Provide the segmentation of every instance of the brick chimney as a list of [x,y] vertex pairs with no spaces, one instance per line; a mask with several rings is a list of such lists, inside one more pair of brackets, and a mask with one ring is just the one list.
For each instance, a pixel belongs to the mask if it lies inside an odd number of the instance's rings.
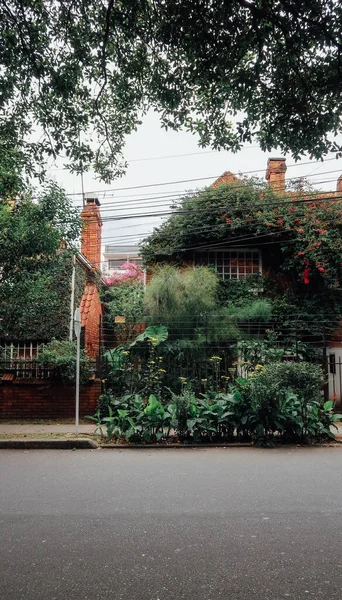
[[100,270],[101,266],[101,254],[102,232],[102,222],[100,210],[100,201],[96,198],[89,197],[85,199],[86,203],[81,213],[82,223],[82,231],[81,252],[93,266]]
[[342,192],[342,175],[340,175],[337,181],[336,191],[341,192]]
[[287,169],[286,164],[286,159],[281,157],[279,158],[272,158],[268,159],[266,174],[266,179],[269,185],[273,187],[274,191],[280,191],[280,192],[285,190],[285,174]]

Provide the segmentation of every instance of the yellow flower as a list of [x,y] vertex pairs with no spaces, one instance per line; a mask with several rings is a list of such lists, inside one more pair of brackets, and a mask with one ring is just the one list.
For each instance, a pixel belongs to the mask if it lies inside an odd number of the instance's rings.
[[218,362],[222,360],[222,358],[218,356],[213,356],[208,360],[211,362]]
[[129,355],[129,351],[123,351],[122,354],[127,355]]
[[207,378],[205,378],[200,380],[203,382],[206,382],[207,380]]
[[260,371],[264,370],[264,366],[260,364],[257,364],[255,367],[255,371]]
[[221,376],[222,379],[228,380],[231,378],[228,376],[222,375],[224,376]]
[[166,373],[166,370],[164,369],[159,369],[159,372]]

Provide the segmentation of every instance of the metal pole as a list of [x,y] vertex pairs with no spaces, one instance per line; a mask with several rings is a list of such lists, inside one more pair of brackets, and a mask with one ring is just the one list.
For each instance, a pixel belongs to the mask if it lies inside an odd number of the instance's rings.
[[74,329],[77,341],[76,366],[76,412],[75,418],[76,428],[76,436],[79,432],[79,399],[80,377],[80,348],[81,326],[81,314],[79,306],[75,311],[74,318]]
[[69,341],[72,341],[73,337],[73,325],[74,311],[75,289],[75,283],[76,261],[76,257],[74,254],[73,259],[72,273],[71,286],[71,297],[70,314],[70,318],[69,337]]
[[79,399],[80,377],[80,335],[78,335],[77,338],[77,345],[76,366],[76,418],[75,420],[76,424],[76,434],[78,437],[79,429]]

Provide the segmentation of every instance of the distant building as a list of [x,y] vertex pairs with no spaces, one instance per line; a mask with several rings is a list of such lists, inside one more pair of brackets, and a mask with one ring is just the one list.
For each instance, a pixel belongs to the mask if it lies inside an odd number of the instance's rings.
[[124,264],[128,262],[135,264],[142,267],[142,258],[139,254],[140,250],[138,246],[122,245],[123,246],[115,245],[106,245],[105,250],[103,254],[104,260],[102,267],[103,272],[111,274],[116,271],[121,271]]

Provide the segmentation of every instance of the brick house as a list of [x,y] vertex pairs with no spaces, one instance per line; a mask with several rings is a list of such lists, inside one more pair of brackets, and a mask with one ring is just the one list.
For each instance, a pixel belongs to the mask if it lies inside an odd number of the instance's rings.
[[[265,276],[269,275],[276,269],[280,259],[279,250],[279,246],[276,242],[265,247],[262,243],[266,241],[266,237],[258,240],[246,240],[235,247],[230,245],[226,248],[220,247],[220,250],[209,249],[204,252],[194,252],[192,258],[194,264],[209,264],[214,267],[218,274],[224,279],[242,279],[251,274],[259,273]],[[268,183],[277,193],[291,197],[291,192],[285,190],[285,176],[287,168],[285,158],[270,158],[268,162],[265,177]],[[211,188],[216,188],[224,184],[228,184],[241,183],[241,180],[229,171],[226,171],[212,184]],[[258,246],[258,241],[261,242]]]
[[[276,272],[281,260],[281,253],[279,241],[272,242],[272,238],[265,236],[254,239],[246,239],[235,244],[227,239],[227,246],[222,241],[215,247],[214,243],[212,249],[209,244],[200,250],[193,249],[184,252],[183,264],[187,266],[202,265],[209,265],[215,269],[217,273],[223,280],[232,279],[243,279],[250,275],[259,273],[265,276],[270,276]],[[341,326],[332,333],[324,348],[328,360],[329,394],[335,397],[338,403],[342,404],[342,323]],[[274,191],[289,198],[295,193],[285,189],[285,176],[287,168],[285,158],[280,157],[268,159],[265,178]],[[222,174],[210,187],[215,188],[225,184],[233,185],[241,183],[241,180],[232,173],[228,171]],[[341,197],[342,187],[342,174],[337,181],[336,190],[317,194],[314,199]]]

